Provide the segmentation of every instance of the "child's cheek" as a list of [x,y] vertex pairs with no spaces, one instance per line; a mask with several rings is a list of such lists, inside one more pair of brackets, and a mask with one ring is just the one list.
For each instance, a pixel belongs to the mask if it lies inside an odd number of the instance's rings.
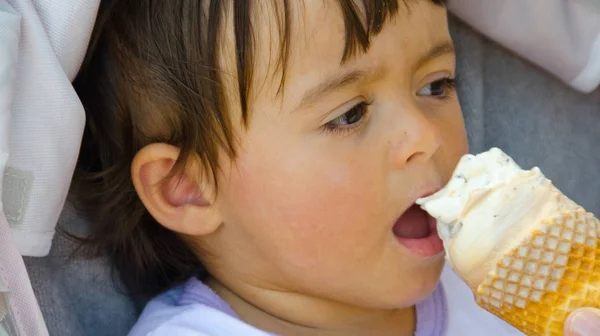
[[239,181],[242,185],[238,190],[239,202],[251,216],[247,217],[254,230],[260,230],[264,240],[263,245],[277,250],[283,262],[295,267],[313,267],[316,262],[322,266],[339,262],[342,257],[346,258],[359,255],[375,243],[370,241],[370,237],[376,229],[372,224],[377,221],[375,214],[379,213],[381,193],[377,192],[374,181],[368,177],[374,175],[369,172],[372,168],[358,162],[351,164],[329,157],[325,157],[308,153],[293,155],[270,160],[263,156],[261,160],[244,160],[241,167],[247,178]]
[[281,210],[274,222],[282,224],[281,231],[285,230],[282,247],[291,254],[289,263],[308,268],[320,267],[338,268],[348,264],[346,259],[355,260],[360,259],[368,247],[375,228],[371,225],[376,219],[370,216],[374,206],[372,202],[374,198],[364,180],[350,168],[330,170],[324,169],[306,170],[306,175],[293,181],[279,199]]

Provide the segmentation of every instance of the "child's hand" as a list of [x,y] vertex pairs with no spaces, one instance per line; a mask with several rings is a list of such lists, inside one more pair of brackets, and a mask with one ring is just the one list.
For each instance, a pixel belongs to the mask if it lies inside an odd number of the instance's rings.
[[600,335],[600,309],[588,308],[584,308],[575,311],[570,315],[565,324],[565,336],[589,336]]

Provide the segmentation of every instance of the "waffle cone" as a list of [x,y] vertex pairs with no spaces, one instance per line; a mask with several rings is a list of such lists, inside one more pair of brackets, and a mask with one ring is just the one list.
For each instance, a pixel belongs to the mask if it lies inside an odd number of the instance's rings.
[[548,336],[563,335],[564,322],[571,312],[582,307],[600,307],[600,221],[592,214],[580,208],[555,214],[544,220],[518,245],[503,255],[479,285],[473,289],[477,303],[483,308],[511,324],[528,336]]

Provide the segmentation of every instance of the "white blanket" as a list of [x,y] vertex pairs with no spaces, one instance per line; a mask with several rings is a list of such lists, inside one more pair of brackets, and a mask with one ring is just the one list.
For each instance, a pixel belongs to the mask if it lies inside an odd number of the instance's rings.
[[487,36],[548,71],[581,92],[590,93],[600,84],[600,0],[449,0],[449,9],[460,18]]
[[32,256],[45,256],[49,252],[56,224],[64,204],[75,164],[85,120],[84,111],[71,85],[84,56],[100,0],[0,0],[0,173],[0,247],[0,331],[13,335],[42,336],[48,333],[21,255]]
[[[85,121],[85,114],[71,83],[76,75],[85,53],[99,4],[99,0],[7,0],[9,4],[21,15],[21,35],[15,85],[9,124],[1,121],[0,129],[11,132],[8,140],[9,156],[4,176],[3,201],[6,218],[11,226],[15,243],[23,256],[45,256],[49,252],[56,224],[65,202],[77,157]],[[6,148],[6,139],[2,140],[0,148]],[[0,28],[6,24],[0,22]]]

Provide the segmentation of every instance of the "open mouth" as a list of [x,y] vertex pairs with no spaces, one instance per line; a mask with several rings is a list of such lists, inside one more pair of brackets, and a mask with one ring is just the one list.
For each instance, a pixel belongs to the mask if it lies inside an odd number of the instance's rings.
[[415,254],[425,257],[430,257],[443,253],[443,243],[437,233],[436,224],[436,220],[418,206],[414,204],[398,218],[392,229],[394,234],[399,242]]
[[429,215],[417,205],[415,204],[408,209],[397,221],[394,225],[393,230],[394,233],[397,237],[413,239],[422,239],[428,237],[431,233],[432,229],[430,225]]

